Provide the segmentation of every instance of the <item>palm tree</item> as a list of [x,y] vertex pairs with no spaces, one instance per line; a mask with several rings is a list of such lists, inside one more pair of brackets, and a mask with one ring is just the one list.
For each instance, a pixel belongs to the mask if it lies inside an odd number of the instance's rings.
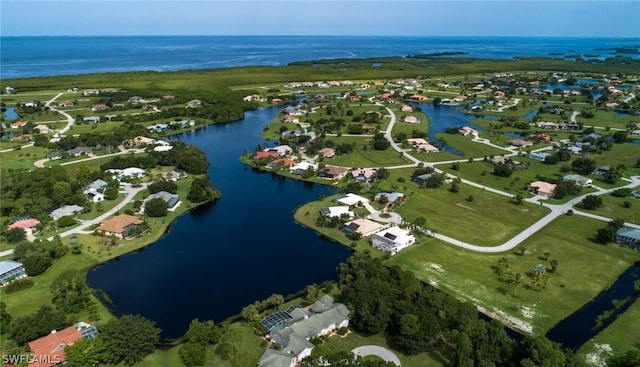
[[282,295],[278,294],[273,294],[267,299],[267,303],[270,305],[274,306],[274,309],[276,309],[281,305],[284,303],[284,298]]
[[514,296],[517,297],[517,288],[523,284],[523,279],[524,281],[523,275],[520,273],[516,273],[511,277],[510,282],[514,287]]
[[559,261],[555,259],[552,259],[550,263],[551,267],[551,271],[554,272],[555,272],[559,263]]

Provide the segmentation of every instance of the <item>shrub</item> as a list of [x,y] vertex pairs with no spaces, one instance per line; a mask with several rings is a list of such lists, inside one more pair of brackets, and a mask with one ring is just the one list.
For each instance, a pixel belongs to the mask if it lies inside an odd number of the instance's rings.
[[621,188],[611,192],[611,194],[612,196],[617,197],[627,197],[631,195],[632,191],[630,188]]
[[34,284],[33,280],[28,278],[24,278],[20,279],[17,279],[13,281],[5,287],[5,293],[8,294],[14,293],[18,291],[32,287]]

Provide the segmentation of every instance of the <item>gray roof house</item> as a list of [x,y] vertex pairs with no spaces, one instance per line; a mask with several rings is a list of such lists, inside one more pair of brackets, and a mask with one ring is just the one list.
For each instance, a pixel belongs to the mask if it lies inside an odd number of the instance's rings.
[[565,181],[572,181],[579,185],[586,186],[592,185],[593,184],[593,180],[587,177],[576,175],[570,174],[572,175],[566,175],[562,176],[562,180]]
[[144,212],[144,207],[148,201],[154,199],[159,198],[163,200],[167,203],[167,209],[171,211],[177,207],[180,202],[179,196],[165,191],[160,191],[156,193],[149,195],[144,201],[141,207],[141,211]]
[[379,201],[382,197],[382,196],[386,196],[387,200],[389,203],[393,203],[403,198],[404,194],[403,193],[395,192],[381,192],[375,195],[375,201]]
[[47,153],[47,158],[51,160],[54,160],[61,159],[63,155],[62,154],[61,152],[53,152],[48,154]]
[[259,361],[259,367],[291,367],[295,366],[295,357],[289,353],[273,349],[267,349],[261,357]]
[[[340,303],[334,303],[332,297],[328,295],[324,295],[309,308],[313,311],[309,313],[301,309],[296,311],[295,319],[274,328],[270,330],[270,337],[272,341],[277,343],[283,346],[281,352],[285,353],[293,357],[293,363],[298,363],[304,358],[310,355],[314,345],[308,341],[311,338],[326,335],[339,328],[347,327],[349,323],[349,311],[345,305]],[[273,356],[277,355],[271,349],[267,349],[260,361],[260,367],[273,367],[286,366],[286,364],[276,364],[276,361],[283,361],[277,363],[284,363],[288,361],[283,354],[278,354],[281,359],[276,360]]]
[[67,216],[73,215],[81,212],[85,209],[83,207],[76,205],[64,205],[52,211],[51,211],[50,215],[52,219],[57,220],[62,217]]
[[428,173],[424,174],[417,176],[413,179],[415,183],[421,184],[424,182],[426,182],[432,175],[432,173]]
[[92,150],[87,147],[77,147],[67,151],[68,154],[72,156],[88,155],[92,154]]
[[629,247],[635,250],[640,250],[640,229],[621,227],[616,233],[616,242],[617,244]]
[[11,260],[0,261],[0,285],[4,286],[8,284],[12,281],[27,276],[25,269],[22,263]]

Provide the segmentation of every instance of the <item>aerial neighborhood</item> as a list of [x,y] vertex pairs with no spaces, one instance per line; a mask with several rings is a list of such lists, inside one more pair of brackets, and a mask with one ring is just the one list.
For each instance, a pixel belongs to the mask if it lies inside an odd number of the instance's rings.
[[[17,115],[2,120],[2,228],[0,272],[3,332],[20,351],[45,358],[28,366],[80,365],[85,349],[89,355],[106,345],[119,351],[99,363],[133,365],[156,353],[160,332],[148,319],[130,315],[115,318],[105,303],[110,297],[86,286],[87,270],[158,241],[178,216],[221,197],[209,179],[211,147],[186,145],[180,137],[197,137],[215,124],[241,120],[247,111],[265,108],[274,111],[252,146],[237,153],[245,171],[321,185],[317,199],[298,205],[293,214],[295,222],[349,248],[354,254],[338,268],[338,280],[313,285],[286,297],[277,294],[249,305],[224,323],[194,319],[171,356],[188,366],[215,365],[278,367],[329,365],[345,352],[352,358],[368,348],[342,350],[340,344],[385,343],[394,365],[454,365],[454,358],[471,351],[469,335],[505,332],[464,318],[479,311],[530,338],[551,337],[553,328],[608,288],[640,259],[640,186],[640,76],[623,64],[608,65],[601,71],[563,68],[527,72],[523,62],[513,69],[443,74],[415,68],[403,78],[398,70],[373,79],[357,69],[375,70],[368,61],[353,60],[355,72],[316,81],[302,81],[303,74],[283,75],[281,81],[206,90],[146,88],[123,81],[121,86],[99,81],[27,93],[23,81],[4,89],[1,106]],[[611,310],[600,314],[591,331],[619,332]],[[137,340],[122,342],[122,335],[133,338],[148,335],[143,353],[115,345],[136,345]],[[267,266],[259,270],[265,282],[277,282]],[[501,365],[499,353],[488,353],[491,365]],[[477,350],[489,350],[488,342],[478,336]],[[271,267],[289,266],[285,255]],[[635,307],[630,295],[623,307]]]

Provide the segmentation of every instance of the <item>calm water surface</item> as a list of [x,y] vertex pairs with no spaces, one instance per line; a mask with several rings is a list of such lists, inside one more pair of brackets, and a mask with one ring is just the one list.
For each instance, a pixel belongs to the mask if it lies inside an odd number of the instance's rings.
[[301,290],[305,285],[335,278],[337,265],[347,259],[351,252],[343,246],[321,238],[311,229],[301,227],[293,222],[293,211],[299,205],[317,199],[320,193],[331,194],[336,191],[331,188],[297,181],[266,173],[257,173],[237,160],[245,149],[253,150],[257,144],[263,143],[258,136],[264,125],[270,121],[277,112],[276,107],[249,112],[243,121],[222,125],[213,125],[199,131],[177,137],[182,141],[203,148],[212,164],[209,170],[210,178],[224,196],[213,205],[182,216],[172,225],[169,233],[156,243],[140,252],[124,256],[94,269],[88,273],[88,285],[104,290],[113,301],[112,308],[116,314],[139,313],[157,322],[166,339],[183,335],[192,319],[221,321],[227,317],[238,313],[246,305],[267,297],[272,293],[289,294]]

